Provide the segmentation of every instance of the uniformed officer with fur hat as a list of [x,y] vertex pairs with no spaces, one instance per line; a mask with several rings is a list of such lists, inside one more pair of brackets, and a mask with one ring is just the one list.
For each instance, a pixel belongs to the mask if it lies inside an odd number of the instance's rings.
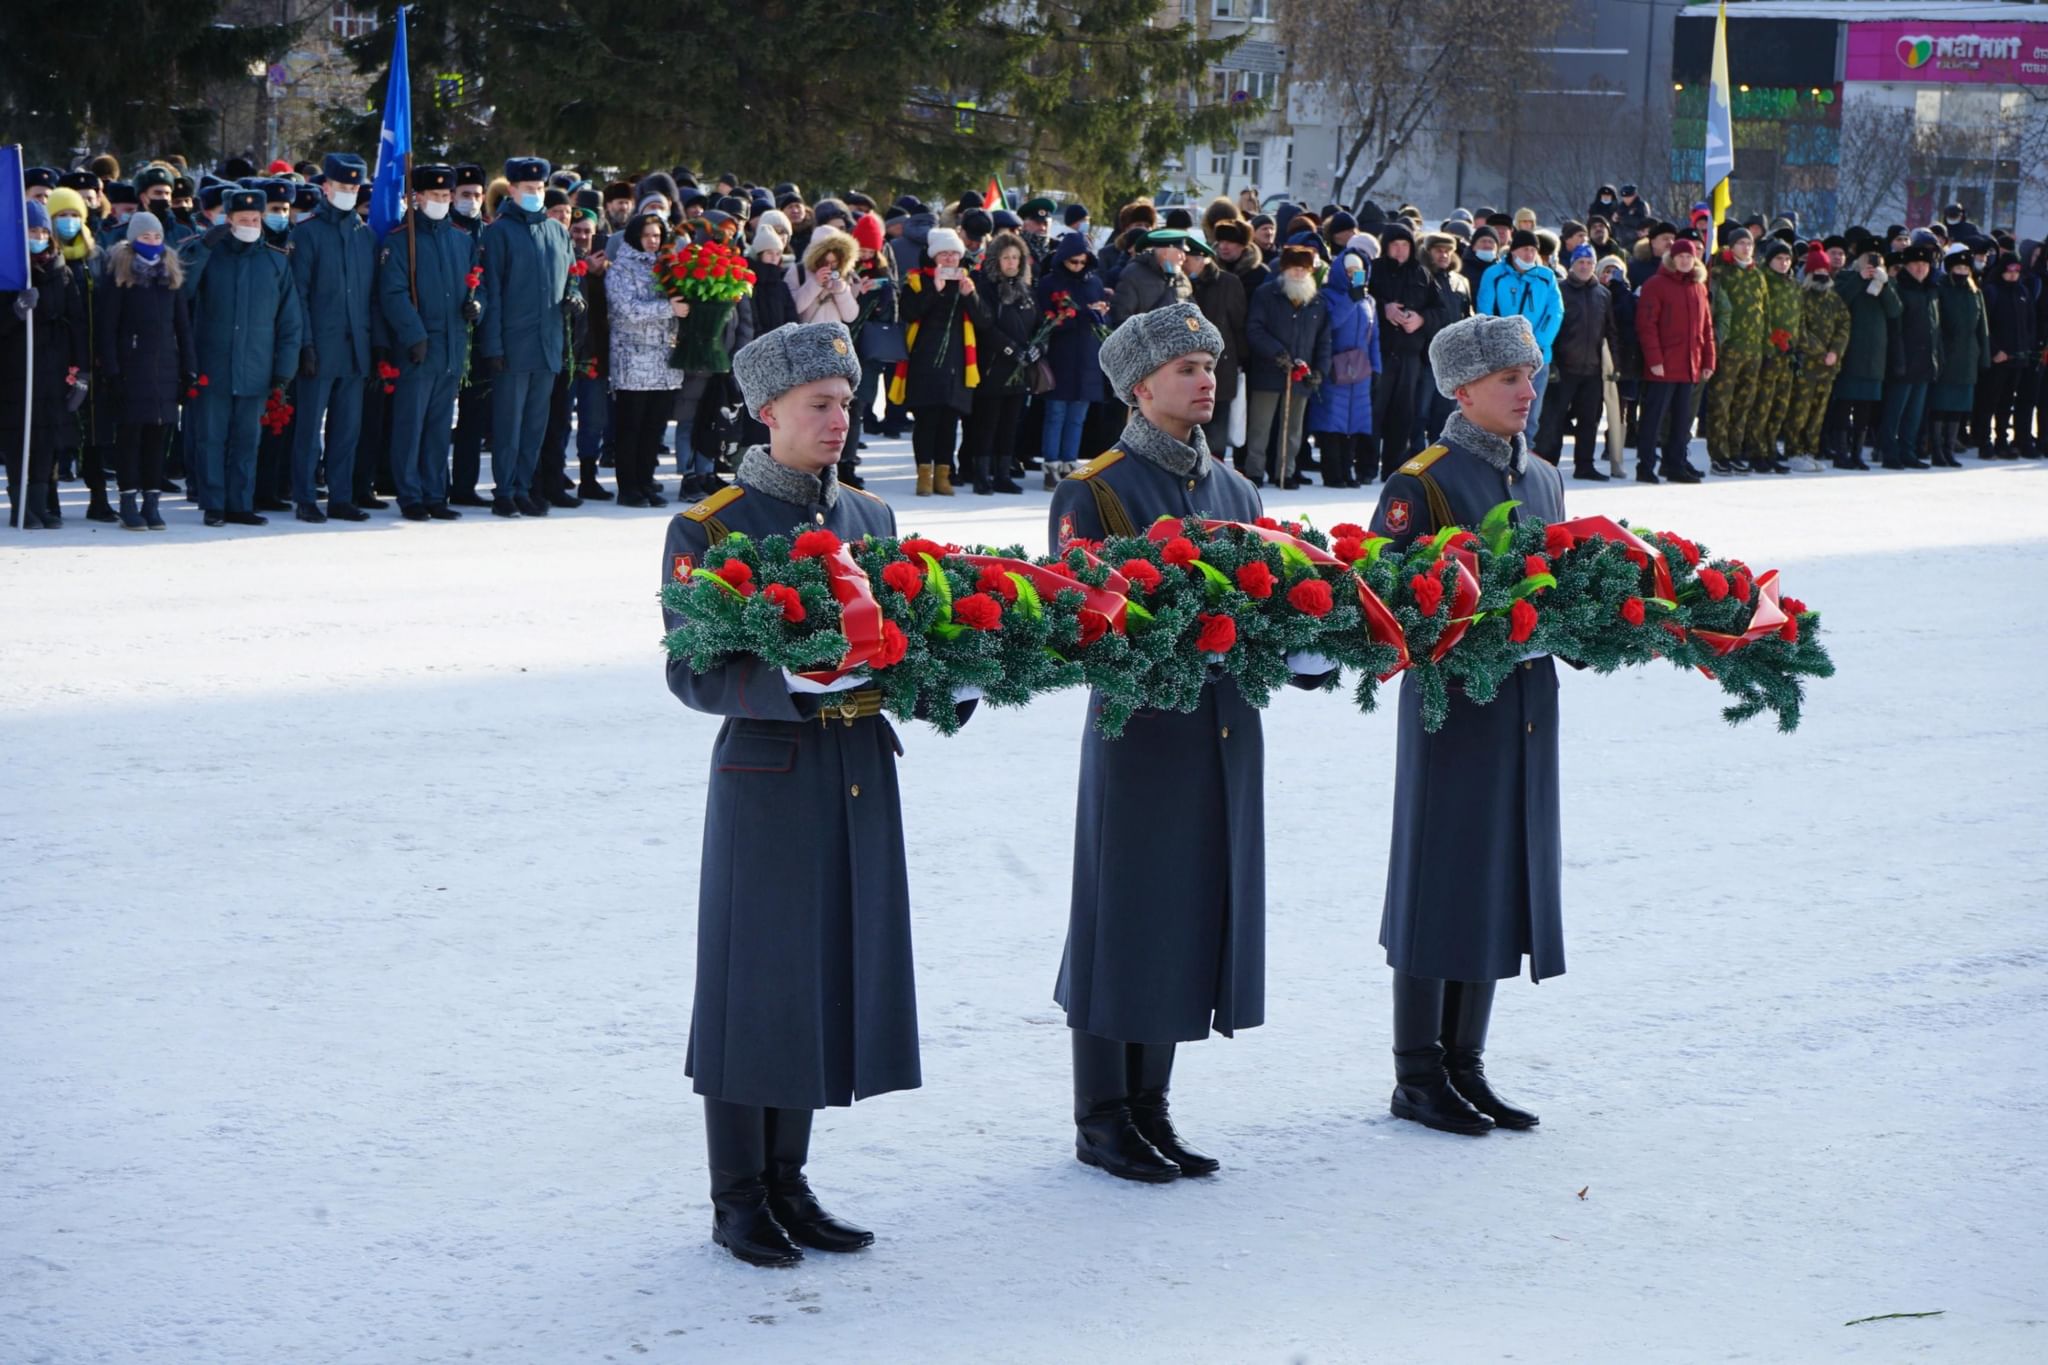
[[[687,1069],[704,1104],[716,1241],[750,1264],[785,1265],[801,1259],[802,1250],[857,1251],[874,1236],[822,1210],[804,1177],[814,1110],[920,1085],[904,834],[896,778],[898,743],[874,688],[860,671],[824,684],[739,657],[707,671],[678,658],[667,663],[669,689],[689,708],[726,717],[714,745],[700,865],[696,984]],[[738,351],[732,367],[750,413],[770,430],[770,444],[746,450],[734,483],[672,518],[663,555],[662,580],[684,580],[729,533],[758,538],[826,529],[845,542],[896,535],[893,512],[881,499],[838,483],[837,469],[861,372],[850,335],[837,321],[783,325]]]
[[475,239],[450,220],[457,172],[450,165],[415,165],[411,177],[413,223],[392,230],[380,251],[377,292],[381,324],[399,371],[390,404],[392,473],[402,516],[411,521],[460,519],[447,497],[448,461],[457,388],[464,370],[470,335],[464,312],[469,294],[468,275],[476,259]]
[[[364,408],[364,388],[371,372],[377,245],[356,207],[370,174],[364,160],[352,154],[328,154],[322,163],[322,204],[293,233],[292,264],[307,311],[307,331],[298,361],[299,383],[292,465],[292,497],[299,521],[369,520],[354,498],[372,491],[368,480],[356,477],[356,462]],[[315,473],[324,456],[329,494],[326,513],[317,506]]]
[[[1496,980],[1518,975],[1525,960],[1534,981],[1563,974],[1556,677],[1549,657],[1524,659],[1489,705],[1478,705],[1452,689],[1447,722],[1433,735],[1422,728],[1420,687],[1408,676],[1401,687],[1392,839],[1380,940],[1393,971],[1393,1047],[1397,1080],[1390,1111],[1428,1127],[1465,1134],[1534,1126],[1537,1117],[1498,1098],[1487,1082],[1481,1062]],[[1564,517],[1563,483],[1556,467],[1531,456],[1524,433],[1543,357],[1527,318],[1478,315],[1445,327],[1430,344],[1430,365],[1441,393],[1458,402],[1435,444],[1404,464],[1385,484],[1371,528],[1403,549],[1451,524],[1475,529],[1494,505],[1516,500],[1515,516],[1554,522]]]

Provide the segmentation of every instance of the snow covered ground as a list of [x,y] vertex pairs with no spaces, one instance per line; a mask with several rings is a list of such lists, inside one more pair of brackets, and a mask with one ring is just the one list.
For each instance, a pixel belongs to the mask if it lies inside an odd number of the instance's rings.
[[[1788,590],[1823,609],[1840,676],[1816,687],[1800,733],[1723,726],[1712,685],[1671,671],[1565,679],[1568,976],[1503,985],[1489,1063],[1502,1091],[1544,1115],[1535,1133],[1449,1138],[1389,1118],[1388,978],[1376,945],[1393,757],[1391,713],[1359,717],[1341,696],[1283,695],[1267,717],[1271,937],[1267,1026],[1183,1050],[1174,1107],[1187,1134],[1226,1162],[1217,1179],[1133,1188],[1072,1161],[1065,1030],[1049,998],[1065,923],[1080,697],[981,716],[953,741],[910,728],[904,766],[927,1084],[820,1118],[812,1172],[828,1205],[880,1231],[875,1249],[778,1273],[744,1268],[710,1245],[699,1114],[684,1076],[702,793],[714,721],[677,706],[662,687],[655,602],[664,514],[604,508],[535,521],[202,531],[183,504],[161,536],[88,525],[0,549],[0,1362],[712,1362],[2013,1361],[2048,1359],[2048,714],[2048,650],[2031,601],[2048,578],[2048,468],[1972,462],[1966,471],[1713,480],[1698,489],[1571,485],[1572,506],[1674,527],[1787,574]],[[1043,547],[1045,497],[914,501],[901,445],[871,463],[907,530]],[[1361,520],[1373,494],[1302,490],[1268,504]]]

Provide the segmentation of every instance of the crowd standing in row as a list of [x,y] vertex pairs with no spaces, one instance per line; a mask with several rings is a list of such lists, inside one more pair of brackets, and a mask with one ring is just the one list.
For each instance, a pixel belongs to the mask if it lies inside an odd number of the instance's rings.
[[[1127,414],[1101,382],[1099,346],[1129,316],[1190,301],[1225,338],[1208,444],[1262,484],[1358,487],[1388,474],[1432,439],[1450,412],[1429,372],[1428,343],[1447,325],[1472,314],[1526,317],[1544,359],[1528,433],[1538,454],[1557,464],[1569,435],[1578,479],[1608,479],[1633,444],[1639,481],[1701,479],[1685,453],[1698,421],[1715,474],[1846,468],[1952,466],[1967,448],[1986,459],[2040,456],[2048,271],[2041,242],[1982,232],[1953,205],[1938,224],[1804,238],[1795,215],[1715,224],[1702,204],[1683,226],[1660,219],[1630,185],[1601,187],[1583,220],[1542,227],[1533,211],[1456,210],[1429,232],[1414,206],[1262,210],[1253,191],[1194,212],[1135,200],[1098,231],[1086,205],[1035,197],[1012,208],[971,193],[936,209],[907,194],[885,207],[859,191],[809,204],[794,183],[762,189],[726,172],[705,189],[687,169],[600,181],[529,156],[508,160],[495,180],[476,164],[414,168],[407,217],[379,242],[366,224],[368,168],[356,156],[268,168],[231,161],[195,181],[177,162],[152,162],[126,182],[113,158],[28,173],[31,287],[0,303],[0,375],[21,375],[31,327],[36,358],[24,470],[22,385],[0,382],[0,431],[17,519],[32,527],[61,527],[57,483],[82,476],[91,520],[161,530],[160,494],[184,494],[210,524],[262,524],[270,511],[309,522],[366,520],[391,493],[408,520],[456,519],[467,506],[514,518],[601,501],[661,507],[660,455],[673,448],[683,500],[716,491],[741,449],[762,439],[731,381],[729,354],[786,321],[846,323],[864,369],[839,474],[857,488],[863,433],[911,437],[919,495],[1020,493],[1028,471],[1050,488],[1117,437]],[[752,293],[716,319],[710,348],[678,348],[692,304],[657,287],[658,266],[685,242],[744,250]]]

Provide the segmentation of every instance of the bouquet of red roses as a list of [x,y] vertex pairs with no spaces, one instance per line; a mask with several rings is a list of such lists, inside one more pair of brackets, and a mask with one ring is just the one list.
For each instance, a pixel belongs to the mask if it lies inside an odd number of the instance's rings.
[[757,280],[744,255],[733,247],[715,241],[699,242],[684,240],[656,254],[652,267],[656,290],[668,298],[685,300],[691,305],[688,315],[679,321],[677,340],[668,364],[687,371],[726,373],[731,366],[724,342],[725,325],[738,301],[746,297]]

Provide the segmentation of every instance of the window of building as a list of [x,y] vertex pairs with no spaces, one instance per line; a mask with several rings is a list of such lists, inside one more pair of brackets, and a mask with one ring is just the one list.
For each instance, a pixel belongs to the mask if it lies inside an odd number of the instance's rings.
[[341,41],[357,39],[375,31],[378,26],[378,14],[366,3],[361,7],[346,0],[334,0],[329,11],[329,25],[332,36]]
[[1209,169],[1208,175],[1213,179],[1223,180],[1229,177],[1234,151],[1233,147],[1228,143],[1213,145],[1210,150]]
[[1212,68],[1210,75],[1211,102],[1217,104],[1264,101],[1269,107],[1277,102],[1279,75],[1272,72],[1250,72]]
[[1243,144],[1241,176],[1249,183],[1258,184],[1262,180],[1262,142],[1249,140]]
[[1213,16],[1218,19],[1259,22],[1270,20],[1270,0],[1214,0]]

